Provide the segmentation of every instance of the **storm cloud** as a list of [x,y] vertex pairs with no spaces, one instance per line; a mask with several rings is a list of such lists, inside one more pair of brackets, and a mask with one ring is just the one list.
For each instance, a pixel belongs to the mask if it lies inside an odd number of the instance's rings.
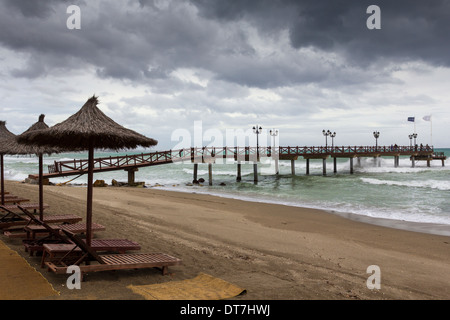
[[[36,77],[54,69],[71,69],[88,64],[95,66],[99,76],[144,81],[163,78],[178,68],[203,68],[213,72],[217,78],[245,85],[265,88],[308,82],[320,82],[348,64],[362,68],[370,64],[422,60],[432,64],[448,66],[450,62],[450,41],[443,41],[450,32],[448,13],[450,9],[448,1],[378,1],[382,14],[382,30],[373,31],[366,28],[367,8],[372,2],[368,1],[205,1],[197,0],[167,3],[163,6],[160,1],[97,2],[73,2],[81,7],[83,29],[73,33],[65,27],[67,1],[13,1],[5,0],[0,23],[2,44],[12,49],[29,53],[30,57],[23,70],[14,70],[14,76]],[[280,43],[284,33],[288,34],[289,43]],[[272,50],[261,49],[267,42],[273,46]],[[277,48],[291,50],[281,52]],[[334,54],[338,54],[340,59],[335,59]]]
[[[97,1],[63,0],[27,1],[0,0],[0,58],[2,62],[0,73],[5,82],[0,88],[4,103],[18,102],[17,111],[32,108],[25,98],[13,99],[12,94],[24,90],[52,113],[55,121],[67,114],[69,106],[80,104],[94,93],[103,94],[104,108],[127,123],[145,127],[140,121],[147,116],[152,127],[167,123],[156,119],[177,119],[175,126],[188,126],[201,116],[212,126],[218,123],[222,126],[245,126],[258,121],[281,127],[298,128],[308,123],[312,132],[326,125],[339,126],[339,121],[373,113],[378,115],[385,107],[395,111],[389,121],[371,119],[364,127],[384,127],[393,131],[398,121],[408,115],[408,106],[416,105],[426,112],[441,112],[446,99],[444,92],[430,88],[417,93],[416,78],[428,75],[434,80],[441,67],[445,72],[449,67],[450,1],[441,0],[421,1],[416,0],[382,1],[253,0],[241,1],[198,0],[168,1],[159,0]],[[71,30],[66,27],[68,5],[78,5],[81,11],[81,30]],[[366,11],[371,4],[381,8],[381,30],[370,30],[365,26],[369,15]],[[171,127],[165,125],[161,135],[169,135]],[[4,105],[0,114],[6,116],[11,109]],[[24,122],[16,128],[27,127]]]

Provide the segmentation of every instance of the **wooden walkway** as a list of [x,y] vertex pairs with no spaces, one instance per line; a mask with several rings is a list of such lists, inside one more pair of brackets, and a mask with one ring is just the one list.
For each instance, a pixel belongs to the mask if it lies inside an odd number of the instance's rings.
[[[336,172],[336,158],[350,158],[350,173],[353,173],[353,158],[370,157],[377,158],[382,156],[394,158],[394,166],[399,166],[399,156],[409,156],[413,167],[417,161],[427,161],[428,167],[431,160],[441,160],[443,165],[446,158],[443,154],[436,154],[431,146],[420,148],[408,146],[371,146],[313,147],[283,147],[276,148],[268,147],[213,147],[191,148],[118,156],[102,157],[94,159],[94,173],[118,170],[128,171],[128,182],[134,182],[135,171],[142,167],[181,162],[194,163],[194,180],[196,180],[196,172],[199,163],[208,163],[210,166],[219,159],[229,159],[238,163],[238,180],[240,180],[240,163],[253,163],[255,167],[255,174],[257,163],[264,158],[275,159],[278,173],[278,160],[291,160],[292,174],[295,174],[294,161],[301,157],[307,161],[306,174],[309,174],[309,159],[323,159],[324,176],[326,174],[326,159],[333,158],[334,162],[334,172]],[[88,164],[88,159],[75,159],[67,161],[55,161],[53,165],[48,165],[49,173],[44,174],[44,178],[51,178],[87,174]],[[30,178],[38,178],[31,175]]]

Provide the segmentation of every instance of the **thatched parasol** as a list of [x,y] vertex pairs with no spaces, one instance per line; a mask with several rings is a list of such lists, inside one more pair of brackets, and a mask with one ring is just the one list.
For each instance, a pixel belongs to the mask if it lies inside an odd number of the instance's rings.
[[[9,131],[6,127],[6,121],[0,121],[0,146],[4,146],[3,145],[7,140],[16,138],[15,137],[15,135]],[[0,156],[1,176],[1,204],[4,205],[5,197],[4,198],[5,193],[4,186],[4,154],[0,149]]]
[[[18,143],[15,136],[9,139],[5,139],[0,147],[0,153],[14,155],[25,155],[34,154],[38,156],[39,160],[39,207],[40,219],[43,220],[43,154],[48,154],[57,153],[61,152],[61,148],[46,146],[42,146],[22,144]],[[47,129],[48,125],[44,122],[45,114],[40,114],[38,121],[28,128],[24,133],[31,132],[37,130]]]
[[90,98],[87,101],[79,111],[64,121],[55,125],[48,129],[29,132],[18,136],[18,142],[22,143],[40,145],[55,146],[67,149],[72,148],[78,150],[83,149],[88,151],[88,157],[89,161],[88,168],[87,208],[86,217],[87,228],[86,237],[86,242],[90,247],[92,236],[92,205],[93,187],[94,149],[111,149],[115,150],[126,149],[132,149],[139,146],[146,147],[150,147],[156,145],[158,141],[146,137],[132,130],[123,127],[115,122],[104,114],[97,106],[98,102],[98,98],[94,96]]

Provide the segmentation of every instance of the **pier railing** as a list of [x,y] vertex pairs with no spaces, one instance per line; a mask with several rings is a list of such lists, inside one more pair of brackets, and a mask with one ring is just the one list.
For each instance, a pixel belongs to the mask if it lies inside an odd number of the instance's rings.
[[[258,161],[264,157],[283,159],[301,156],[310,158],[313,157],[321,158],[329,156],[333,157],[344,156],[352,157],[365,156],[432,155],[434,151],[432,147],[394,146],[322,146],[268,147],[211,147],[191,148],[127,155],[94,158],[94,171],[126,170],[133,168],[179,162],[186,161],[197,163],[208,163],[212,162],[216,159],[233,159],[237,161]],[[63,176],[77,174],[87,171],[88,165],[88,159],[75,159],[64,161],[55,161],[53,165],[48,166],[49,174],[46,176]]]

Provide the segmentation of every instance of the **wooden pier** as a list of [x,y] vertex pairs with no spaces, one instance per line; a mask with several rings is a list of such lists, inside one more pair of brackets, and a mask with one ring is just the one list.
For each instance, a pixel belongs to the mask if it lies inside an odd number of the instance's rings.
[[431,161],[435,160],[439,160],[442,162],[442,166],[445,166],[445,161],[447,158],[444,154],[443,152],[433,152],[433,154],[429,155],[421,155],[411,156],[410,160],[412,161],[412,165],[414,168],[415,164],[415,161],[426,161],[427,163],[427,167],[430,167]]
[[[350,163],[350,174],[354,174],[354,159],[359,159],[363,157],[370,157],[376,160],[380,157],[393,157],[395,167],[399,166],[399,156],[409,156],[413,168],[417,161],[426,161],[429,167],[432,160],[441,160],[443,166],[446,159],[445,155],[435,153],[432,147],[417,148],[409,146],[357,146],[335,147],[296,147],[213,147],[191,148],[118,156],[113,156],[94,159],[94,173],[118,170],[124,170],[128,172],[128,183],[133,185],[138,168],[179,162],[193,163],[194,167],[193,179],[197,181],[198,164],[203,163],[208,164],[208,179],[211,186],[213,174],[212,169],[217,160],[224,159],[237,165],[236,181],[241,181],[241,163],[253,163],[254,183],[258,183],[258,164],[262,158],[275,160],[275,174],[278,174],[278,160],[287,160],[291,162],[291,174],[295,176],[295,162],[301,157],[306,160],[306,175],[310,175],[310,159],[321,159],[323,164],[323,175],[327,175],[326,164],[328,158],[333,158],[333,172],[337,174],[337,158],[348,158]],[[44,174],[44,178],[52,178],[79,175],[87,172],[88,164],[88,159],[77,159],[66,161],[55,161],[53,165],[48,165],[49,173]]]

